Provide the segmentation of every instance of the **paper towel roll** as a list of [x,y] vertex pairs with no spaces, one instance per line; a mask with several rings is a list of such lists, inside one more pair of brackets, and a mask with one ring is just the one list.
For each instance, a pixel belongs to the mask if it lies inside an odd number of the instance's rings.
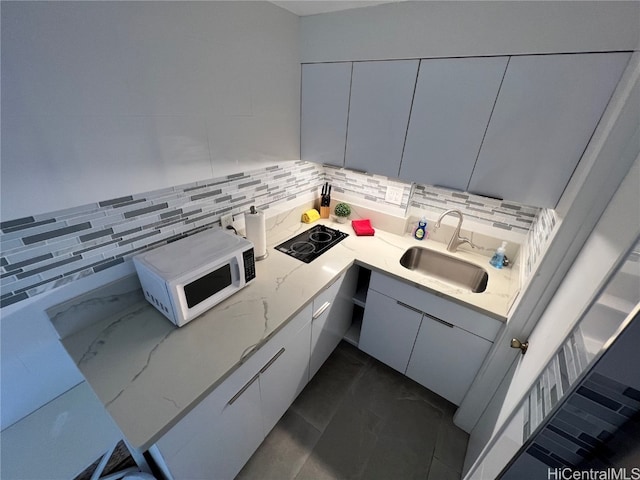
[[265,217],[264,212],[258,212],[254,213],[245,213],[245,222],[246,236],[254,245],[254,252],[256,260],[260,260],[266,257],[266,236]]

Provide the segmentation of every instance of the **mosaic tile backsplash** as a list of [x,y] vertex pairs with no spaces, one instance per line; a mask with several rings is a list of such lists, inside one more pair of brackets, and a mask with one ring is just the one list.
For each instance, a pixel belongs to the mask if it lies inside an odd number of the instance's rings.
[[523,280],[529,277],[536,264],[548,247],[552,237],[555,228],[558,223],[558,218],[556,212],[551,209],[541,209],[536,216],[527,235],[524,247],[526,251],[524,264],[522,272],[523,274]]
[[122,263],[128,258],[144,250],[170,242],[214,225],[223,214],[244,212],[252,205],[264,209],[308,195],[313,199],[324,177],[322,167],[312,163],[297,161],[174,187],[112,199],[56,212],[2,222],[0,240],[2,254],[0,258],[1,306],[6,306],[83,277]]
[[[541,209],[516,203],[430,186],[417,184],[412,188],[412,184],[395,181],[390,182],[388,177],[325,166],[327,180],[334,186],[332,191],[371,203],[389,213],[404,216],[409,213],[409,209],[420,210],[426,209],[440,213],[453,208],[461,210],[466,218],[472,218],[477,222],[496,228],[527,234]],[[403,189],[401,206],[385,201],[386,187],[390,183]]]
[[[546,236],[555,223],[554,213],[542,215],[537,208],[429,186],[406,184],[378,175],[363,173],[301,161],[292,161],[278,165],[149,192],[130,195],[73,208],[0,223],[0,241],[2,253],[0,259],[1,306],[10,305],[85,276],[119,264],[137,253],[178,239],[216,224],[223,214],[244,212],[251,205],[264,209],[286,202],[314,198],[325,181],[331,182],[333,198],[371,206],[380,211],[401,217],[422,209],[441,211],[451,208],[461,209],[466,216],[492,227],[531,235],[532,252],[538,254],[544,249],[544,242],[537,240]],[[386,202],[385,196],[389,184],[403,189],[401,205]],[[535,258],[528,263],[535,265]]]

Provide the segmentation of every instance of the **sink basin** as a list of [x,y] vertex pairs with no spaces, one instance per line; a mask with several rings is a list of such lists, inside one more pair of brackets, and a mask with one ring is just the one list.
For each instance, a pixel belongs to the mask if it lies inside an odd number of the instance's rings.
[[400,264],[407,269],[416,271],[448,282],[476,293],[484,292],[487,286],[488,274],[483,268],[463,260],[421,247],[410,247],[402,256],[400,260]]

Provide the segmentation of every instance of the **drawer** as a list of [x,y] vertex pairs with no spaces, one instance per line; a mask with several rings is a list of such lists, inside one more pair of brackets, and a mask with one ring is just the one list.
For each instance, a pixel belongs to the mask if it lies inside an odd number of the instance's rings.
[[373,271],[371,277],[369,288],[380,293],[413,307],[490,341],[494,340],[502,325],[500,321],[479,313],[456,303],[386,275]]

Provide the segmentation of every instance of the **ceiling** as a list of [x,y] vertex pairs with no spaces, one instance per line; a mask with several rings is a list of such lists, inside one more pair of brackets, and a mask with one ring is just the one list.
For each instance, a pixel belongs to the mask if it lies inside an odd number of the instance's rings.
[[270,2],[299,16],[305,16],[350,9],[367,7],[387,3],[392,3],[405,0],[370,1],[365,1],[361,0],[351,1],[335,0],[331,1],[311,0],[286,0],[282,1],[273,1]]

